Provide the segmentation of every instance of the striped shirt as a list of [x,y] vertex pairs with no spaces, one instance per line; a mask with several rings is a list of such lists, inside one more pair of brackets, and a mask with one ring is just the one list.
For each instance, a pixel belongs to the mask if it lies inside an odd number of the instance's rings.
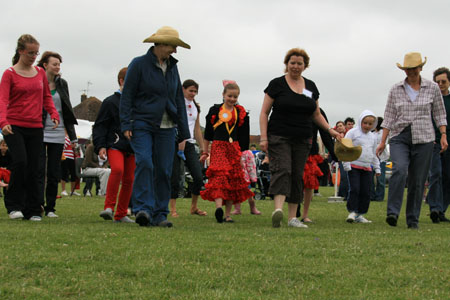
[[70,140],[67,135],[65,138],[65,141],[63,153],[67,160],[68,159],[74,159],[74,153],[71,144]]
[[394,137],[401,133],[406,127],[411,126],[412,140],[412,144],[421,144],[435,141],[435,134],[432,122],[432,114],[437,127],[447,125],[445,108],[440,90],[437,84],[421,77],[421,83],[418,95],[414,101],[411,100],[406,91],[406,79],[394,85],[390,90],[384,116],[384,120],[381,127],[388,129],[390,131],[389,138]]

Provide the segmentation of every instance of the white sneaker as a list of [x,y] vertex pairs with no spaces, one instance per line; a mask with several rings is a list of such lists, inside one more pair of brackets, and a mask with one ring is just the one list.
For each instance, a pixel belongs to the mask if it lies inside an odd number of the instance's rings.
[[358,214],[354,212],[350,212],[350,213],[347,218],[346,221],[350,223],[353,223],[358,215]]
[[32,216],[29,220],[31,221],[38,222],[42,221],[42,217],[40,216]]
[[322,194],[320,193],[314,193],[314,197],[322,197]]
[[9,214],[9,218],[12,219],[20,219],[24,218],[24,216],[22,212],[20,211],[11,211]]
[[272,214],[272,224],[274,228],[277,228],[281,226],[281,222],[283,218],[283,213],[282,209],[276,209]]
[[288,227],[306,228],[308,228],[308,226],[304,224],[299,220],[296,218],[292,218],[288,223]]
[[126,216],[118,220],[113,221],[116,223],[134,223],[136,222],[127,216]]
[[112,220],[113,218],[113,210],[110,208],[106,208],[106,209],[100,212],[99,216],[103,218],[105,220]]
[[368,220],[362,215],[358,215],[355,220],[356,223],[372,223],[372,221]]
[[54,212],[48,212],[46,216],[50,218],[58,218],[58,214],[57,216]]
[[90,197],[92,196],[90,191],[87,191],[85,196]]
[[68,196],[68,194],[66,190],[64,190],[61,192],[61,196]]
[[78,196],[82,196],[78,193],[79,192],[73,191],[72,195]]

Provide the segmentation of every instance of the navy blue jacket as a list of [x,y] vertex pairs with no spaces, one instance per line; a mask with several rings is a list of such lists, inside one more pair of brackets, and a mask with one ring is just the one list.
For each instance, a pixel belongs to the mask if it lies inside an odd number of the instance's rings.
[[119,110],[120,102],[120,92],[116,92],[104,100],[102,104],[93,127],[93,142],[95,151],[97,154],[102,147],[107,149],[111,148],[127,152],[128,153],[134,153],[129,142],[122,133],[120,126]]
[[165,76],[162,71],[157,65],[158,59],[153,53],[153,47],[148,50],[146,55],[134,58],[128,67],[120,103],[120,114],[121,128],[122,132],[129,130],[133,131],[133,122],[137,120],[144,122],[159,129],[164,111],[166,111],[178,128],[178,138],[182,140],[190,138],[184,97],[178,71],[176,64],[177,60],[171,56],[169,56],[167,70]]

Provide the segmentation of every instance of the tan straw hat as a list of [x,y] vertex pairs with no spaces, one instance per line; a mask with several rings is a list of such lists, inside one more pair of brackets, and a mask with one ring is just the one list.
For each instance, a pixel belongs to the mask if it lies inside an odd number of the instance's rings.
[[397,62],[397,67],[403,70],[408,69],[419,67],[421,67],[426,63],[427,59],[426,56],[424,61],[422,61],[422,57],[420,53],[418,52],[409,52],[411,53],[407,53],[404,57],[404,62],[403,66],[398,63]]
[[167,26],[162,26],[164,27],[159,28],[156,33],[153,34],[149,37],[147,38],[142,42],[147,43],[157,43],[183,47],[188,49],[192,48],[188,44],[184,42],[179,38],[179,34],[178,31],[171,27]]
[[336,156],[337,156],[340,161],[346,161],[348,162],[357,160],[360,156],[362,152],[362,147],[360,146],[353,146],[352,140],[348,138],[342,138],[341,141],[336,141],[334,148]]

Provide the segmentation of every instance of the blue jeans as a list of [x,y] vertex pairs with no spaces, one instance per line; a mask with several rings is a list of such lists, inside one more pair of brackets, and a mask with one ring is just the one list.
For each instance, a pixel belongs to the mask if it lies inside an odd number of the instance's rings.
[[445,213],[450,203],[450,150],[446,150],[448,151],[443,152],[441,156],[442,164],[442,174],[443,194],[443,203],[442,212]]
[[[380,167],[381,175],[377,177],[375,172],[373,169],[372,174],[372,178],[370,186],[370,199],[372,200],[379,201],[383,201],[385,196],[385,182],[386,166],[386,162],[380,162]],[[375,181],[376,179],[376,183],[375,185]]]
[[411,130],[408,126],[404,131],[390,140],[391,159],[393,163],[392,174],[389,184],[387,211],[387,215],[393,215],[398,216],[400,212],[402,204],[406,181],[408,181],[408,187],[406,209],[406,221],[408,225],[417,224],[419,219],[425,183],[429,171],[433,147],[433,142],[422,144],[412,144]]
[[442,170],[441,157],[440,153],[441,147],[439,143],[435,143],[434,145],[429,173],[429,191],[427,197],[427,201],[429,205],[430,211],[443,212],[443,200],[442,177]]
[[163,129],[152,126],[143,121],[135,121],[133,127],[131,145],[135,153],[136,166],[132,197],[133,205],[133,212],[146,211],[150,216],[150,223],[157,224],[167,219],[169,198],[171,189],[170,184],[174,151],[175,135],[175,128],[171,128]]

